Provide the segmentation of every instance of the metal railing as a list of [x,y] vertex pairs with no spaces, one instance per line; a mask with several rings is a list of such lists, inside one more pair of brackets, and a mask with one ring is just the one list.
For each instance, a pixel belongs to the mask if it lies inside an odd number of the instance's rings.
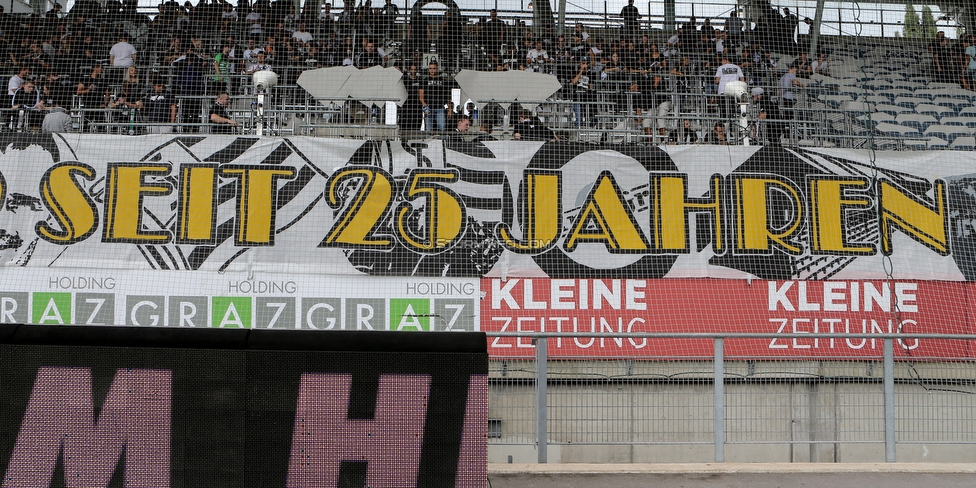
[[[549,351],[559,341],[591,341],[593,333],[530,333],[488,332],[489,341],[509,340],[534,349],[530,357],[492,358],[490,362],[489,445],[494,451],[532,445],[539,463],[550,462],[550,447],[562,449],[562,462],[628,462],[612,454],[621,448],[630,448],[630,462],[648,462],[633,454],[635,447],[672,446],[670,462],[725,462],[727,446],[762,448],[770,450],[757,458],[739,453],[731,460],[836,462],[857,461],[898,462],[897,453],[919,444],[926,455],[906,454],[907,460],[940,461],[939,456],[928,457],[929,447],[944,445],[947,450],[976,443],[976,357],[913,358],[910,346],[924,340],[973,345],[976,335],[950,334],[902,334],[612,333],[599,334],[599,340],[646,341],[648,350],[665,351],[670,341],[691,341],[702,346],[695,355],[662,353],[654,357],[552,357]],[[869,357],[816,356],[816,349],[805,349],[803,357],[726,356],[730,346],[758,340],[796,345],[841,341],[881,348]],[[710,459],[674,454],[676,445],[712,447]],[[576,456],[565,453],[573,448]]]

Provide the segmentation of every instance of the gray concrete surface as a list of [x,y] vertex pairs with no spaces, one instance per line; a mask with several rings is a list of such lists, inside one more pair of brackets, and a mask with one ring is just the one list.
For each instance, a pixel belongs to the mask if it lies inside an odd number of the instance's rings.
[[870,463],[848,464],[806,463],[768,463],[724,464],[631,464],[617,465],[567,464],[489,464],[489,480],[491,488],[579,488],[601,487],[622,488],[709,488],[716,487],[733,488],[802,487],[917,488],[922,487],[959,488],[976,486],[976,465],[965,463]]

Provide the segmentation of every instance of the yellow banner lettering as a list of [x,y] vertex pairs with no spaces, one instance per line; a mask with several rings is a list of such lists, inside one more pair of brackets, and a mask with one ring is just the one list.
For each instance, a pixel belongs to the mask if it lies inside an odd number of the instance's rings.
[[945,188],[945,183],[941,180],[936,180],[934,185],[935,195],[935,204],[931,207],[889,182],[883,180],[879,183],[881,203],[880,231],[882,252],[887,255],[892,254],[891,234],[893,226],[902,230],[910,237],[943,256],[950,254],[947,229],[948,221]]
[[609,251],[623,253],[647,251],[650,247],[622,196],[621,192],[610,172],[605,171],[597,178],[597,183],[581,207],[563,247],[568,251],[573,251],[580,242],[603,242]]
[[512,236],[512,229],[508,224],[502,223],[497,226],[495,231],[496,237],[505,248],[515,253],[538,253],[546,251],[555,244],[561,230],[561,177],[559,173],[542,172],[535,170],[525,170],[518,204],[519,218],[522,229],[523,238],[520,242]]
[[92,182],[95,178],[95,171],[92,166],[76,162],[69,163],[65,162],[51,167],[43,176],[40,183],[41,200],[51,213],[58,227],[54,227],[45,221],[36,222],[35,231],[40,238],[52,243],[66,245],[83,241],[95,232],[98,225],[98,212],[94,201],[78,182],[79,177]]
[[238,179],[237,191],[238,195],[235,228],[235,244],[239,246],[270,246],[274,244],[274,225],[277,206],[277,182],[279,178],[293,179],[297,171],[292,167],[276,167],[241,165],[230,165],[219,168],[221,176]]
[[216,244],[215,226],[217,206],[214,201],[217,189],[217,164],[204,164],[185,164],[180,167],[180,187],[177,213],[176,242],[180,244]]

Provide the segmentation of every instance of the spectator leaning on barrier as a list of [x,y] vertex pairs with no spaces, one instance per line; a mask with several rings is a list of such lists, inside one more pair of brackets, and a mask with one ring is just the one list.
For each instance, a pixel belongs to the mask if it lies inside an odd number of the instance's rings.
[[211,133],[218,134],[230,134],[234,133],[238,125],[236,121],[232,119],[230,115],[227,111],[227,107],[230,101],[230,95],[226,92],[220,92],[217,96],[213,105],[210,110],[209,117]]
[[72,122],[70,113],[56,102],[55,104],[44,117],[42,121],[42,131],[50,133],[67,133],[72,131]]
[[779,82],[779,86],[781,90],[780,100],[782,105],[787,108],[795,107],[796,101],[793,90],[795,86],[804,87],[808,86],[797,78],[797,72],[798,66],[795,61],[781,78]]
[[36,126],[39,119],[37,110],[45,108],[42,104],[39,91],[35,90],[35,83],[31,80],[26,80],[15,93],[12,99],[12,108],[22,110],[24,114],[23,125],[28,128]]

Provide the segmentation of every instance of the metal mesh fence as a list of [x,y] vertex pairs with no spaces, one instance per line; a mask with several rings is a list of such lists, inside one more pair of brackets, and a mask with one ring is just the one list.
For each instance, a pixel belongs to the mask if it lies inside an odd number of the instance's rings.
[[[536,450],[593,447],[595,452],[621,446],[716,447],[716,456],[728,445],[730,449],[752,449],[745,460],[831,462],[885,460],[886,450],[900,444],[961,446],[976,443],[976,364],[967,360],[893,360],[890,377],[886,376],[885,359],[804,358],[800,360],[732,358],[718,357],[714,360],[610,359],[547,359],[545,370],[545,395],[540,398],[538,388],[539,368],[535,359],[496,359],[491,362],[490,418],[492,428],[489,443],[499,449],[509,445],[534,445]],[[916,451],[933,458],[917,460],[957,460],[947,451],[920,445],[921,449],[905,448],[907,456],[914,461]],[[702,461],[703,450],[674,451],[680,462]],[[544,439],[539,438],[540,401],[544,401]],[[722,372],[721,385],[715,383],[717,364]],[[575,455],[573,461],[586,461],[586,455]],[[638,461],[638,454],[622,460]]]

